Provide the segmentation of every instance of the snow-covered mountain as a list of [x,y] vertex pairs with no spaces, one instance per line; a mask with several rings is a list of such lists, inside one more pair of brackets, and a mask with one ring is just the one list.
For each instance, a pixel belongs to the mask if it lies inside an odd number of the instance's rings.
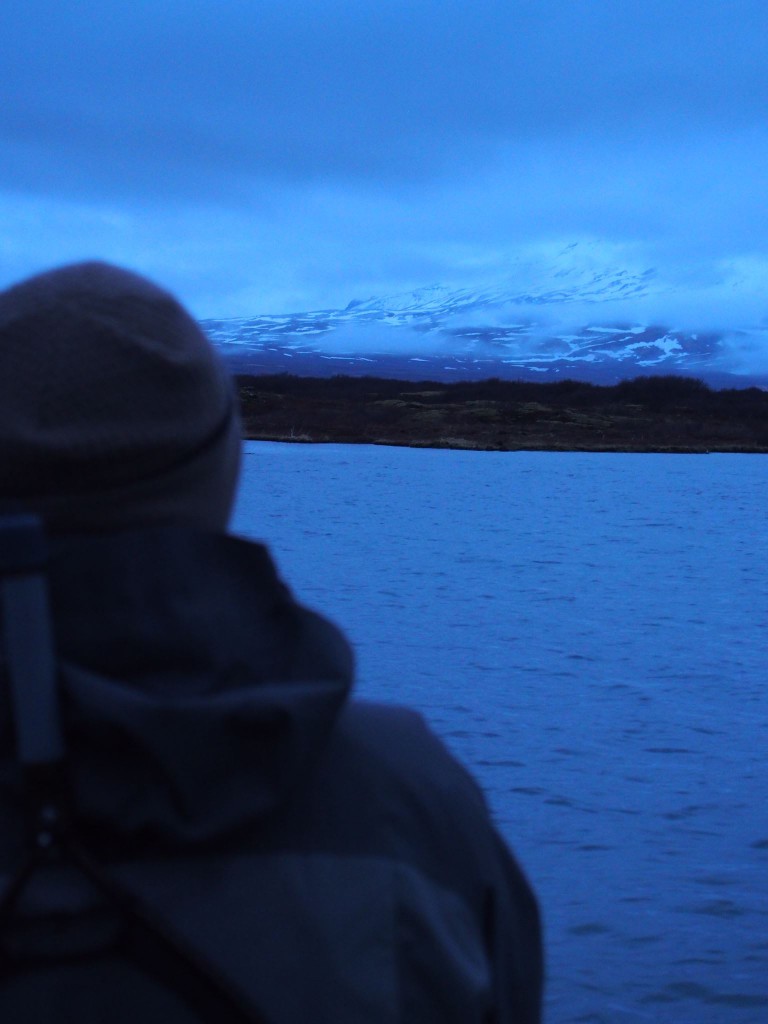
[[736,356],[741,349],[768,348],[768,331],[685,330],[673,325],[626,318],[627,309],[643,310],[644,301],[662,289],[653,270],[607,272],[601,268],[571,266],[540,275],[535,287],[519,288],[521,274],[477,288],[452,288],[436,285],[386,297],[355,300],[342,309],[244,318],[202,321],[202,326],[236,372],[261,373],[291,372],[301,375],[366,374],[407,379],[459,380],[493,377],[549,380],[568,377],[606,384],[643,374],[679,374],[699,377],[716,386],[768,386],[768,374],[756,372]]

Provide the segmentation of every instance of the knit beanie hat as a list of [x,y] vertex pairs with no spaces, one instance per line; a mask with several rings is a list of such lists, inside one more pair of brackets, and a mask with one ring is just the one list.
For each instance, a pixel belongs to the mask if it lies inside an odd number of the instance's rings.
[[140,276],[103,263],[91,262],[68,266],[30,278],[0,294],[0,512],[27,510],[40,513],[54,532],[86,531],[175,522],[217,530],[224,529],[230,514],[239,469],[240,423],[230,376],[195,322],[172,296]]

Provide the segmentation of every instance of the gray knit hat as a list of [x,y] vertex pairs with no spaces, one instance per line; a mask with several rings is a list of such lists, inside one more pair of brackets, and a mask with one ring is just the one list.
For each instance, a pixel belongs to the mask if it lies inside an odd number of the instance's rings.
[[99,262],[70,265],[29,279],[0,294],[0,511],[23,509],[39,512],[54,530],[96,530],[151,523],[177,522],[223,530],[230,514],[239,469],[240,423],[230,377],[198,326],[171,295],[135,274]]

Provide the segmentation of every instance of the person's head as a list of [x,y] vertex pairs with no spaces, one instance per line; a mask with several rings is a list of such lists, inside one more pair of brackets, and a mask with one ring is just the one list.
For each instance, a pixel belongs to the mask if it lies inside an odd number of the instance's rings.
[[155,524],[175,523],[220,530],[227,525],[236,487],[240,453],[240,422],[231,378],[197,324],[171,295],[136,274],[100,262],[70,265],[28,279],[0,294],[0,512],[23,511],[38,512],[54,532],[96,531]]

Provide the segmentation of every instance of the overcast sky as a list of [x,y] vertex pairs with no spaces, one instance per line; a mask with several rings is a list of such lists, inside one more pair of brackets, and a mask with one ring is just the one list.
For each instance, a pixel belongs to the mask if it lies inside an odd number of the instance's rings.
[[712,303],[730,303],[738,319],[768,322],[768,9],[764,0],[340,0],[27,0],[0,6],[0,286],[59,262],[99,256],[140,270],[175,290],[197,316],[231,316],[344,306],[352,299],[429,285],[496,280],[522,259],[534,272],[575,241],[588,258],[638,271],[654,267],[661,282]]

